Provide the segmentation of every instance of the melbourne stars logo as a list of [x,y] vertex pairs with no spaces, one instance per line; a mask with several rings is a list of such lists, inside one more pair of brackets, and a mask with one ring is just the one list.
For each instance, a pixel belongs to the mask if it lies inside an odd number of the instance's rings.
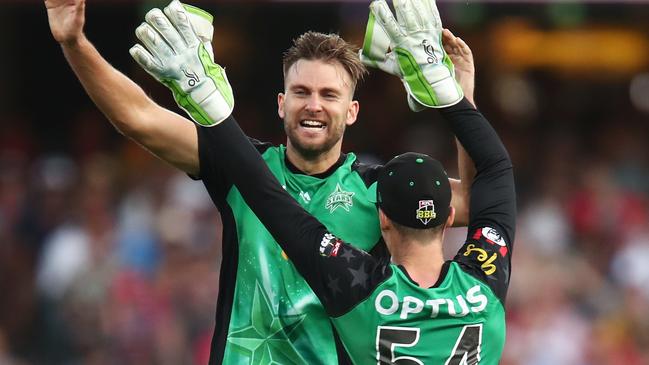
[[353,203],[352,198],[355,193],[351,192],[343,191],[339,183],[335,189],[327,198],[325,206],[326,209],[329,209],[330,213],[333,213],[337,208],[342,207],[345,211],[349,212],[350,207],[352,207]]

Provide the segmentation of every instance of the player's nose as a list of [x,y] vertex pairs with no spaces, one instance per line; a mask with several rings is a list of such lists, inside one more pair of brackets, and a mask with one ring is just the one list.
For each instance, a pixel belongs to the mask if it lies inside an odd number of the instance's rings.
[[322,110],[322,104],[319,96],[314,94],[310,96],[306,102],[306,107],[305,105],[306,110],[312,113],[318,112]]

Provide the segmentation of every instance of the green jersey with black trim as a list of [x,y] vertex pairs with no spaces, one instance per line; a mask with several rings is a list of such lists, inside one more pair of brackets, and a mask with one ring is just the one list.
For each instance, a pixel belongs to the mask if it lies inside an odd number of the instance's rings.
[[[348,353],[355,364],[448,364],[498,364],[505,341],[505,314],[503,305],[499,299],[484,282],[462,270],[457,262],[448,262],[446,275],[438,286],[427,288],[418,287],[398,266],[390,265],[393,274],[373,290],[369,297],[356,305],[352,310],[332,320]],[[368,328],[376,329],[373,333],[367,333]]]
[[[201,177],[222,214],[224,230],[224,250],[217,317],[217,325],[212,345],[210,364],[336,364],[345,354],[338,356],[331,323],[321,303],[272,236],[250,209],[237,189],[224,178],[222,172],[211,168],[208,137],[200,132],[201,144]],[[267,165],[283,187],[304,209],[324,222],[338,235],[354,242],[360,249],[370,250],[381,240],[376,206],[368,199],[368,188],[355,154],[343,155],[336,166],[324,176],[310,176],[293,172],[286,162],[284,146],[275,147],[253,141]],[[274,210],[271,204],[267,209]]]
[[[318,299],[273,238],[244,201],[236,188],[232,188],[226,199],[234,214],[239,240],[239,261],[234,300],[237,305],[233,306],[224,360],[224,364],[269,364],[274,361],[278,364],[331,364],[337,362],[332,330],[327,315]],[[341,237],[346,237],[364,250],[370,250],[378,240],[380,236],[376,207],[369,201],[367,188],[363,180],[350,168],[356,157],[348,153],[345,163],[325,179],[289,172],[285,162],[285,148],[281,146],[267,149],[262,155],[268,166],[283,187],[295,199],[311,214],[317,217]]]

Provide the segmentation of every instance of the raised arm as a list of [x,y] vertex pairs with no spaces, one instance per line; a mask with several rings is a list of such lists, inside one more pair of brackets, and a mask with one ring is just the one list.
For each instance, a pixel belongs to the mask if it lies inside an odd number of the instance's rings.
[[[403,0],[394,3],[397,17],[395,18],[385,0],[375,0],[370,4],[371,14],[361,56],[372,65],[398,76],[402,81],[408,94],[408,104],[413,111],[418,111],[426,107],[439,109],[450,125],[457,138],[468,154],[468,158],[459,151],[460,171],[463,179],[469,178],[459,192],[469,197],[469,235],[466,243],[455,258],[487,283],[504,300],[509,280],[509,272],[515,228],[516,203],[511,162],[505,149],[497,134],[485,118],[476,110],[472,100],[473,86],[473,66],[471,52],[467,45],[448,31],[443,31],[438,11],[434,0]],[[475,163],[475,175],[468,165],[470,159]],[[473,181],[467,194],[468,181],[473,175]],[[463,96],[463,89],[467,89],[470,100]],[[460,205],[466,208],[466,197]],[[461,66],[456,71],[454,61]],[[458,195],[458,188],[452,191]],[[441,47],[443,40],[448,43]]]
[[[475,78],[475,69],[472,51],[464,41],[454,35],[449,29],[444,29],[442,33],[442,40],[444,49],[455,66],[455,78],[462,89],[467,100],[475,106],[474,96]],[[451,204],[455,209],[456,213],[453,225],[463,227],[468,225],[469,219],[469,213],[470,191],[476,171],[473,162],[462,145],[456,138],[456,144],[458,160],[458,168],[460,180],[451,180],[452,196]]]
[[[475,102],[473,96],[475,81],[475,67],[471,50],[465,42],[447,29],[443,29],[442,36],[445,50],[455,66],[455,78],[464,91],[465,99],[456,106],[440,109],[442,113],[449,122],[456,136],[462,189],[467,191],[466,196],[470,204],[469,224],[475,225],[477,221],[483,220],[497,211],[499,217],[507,218],[499,222],[511,228],[513,233],[513,223],[508,221],[514,219],[515,209],[511,209],[513,203],[515,208],[515,199],[513,177],[511,173],[511,162],[504,146],[496,133],[488,122],[475,108]],[[486,175],[496,174],[500,177],[494,181],[484,179]],[[486,193],[485,191],[500,190],[503,194],[497,194]],[[469,199],[474,192],[480,194],[474,199]],[[506,185],[508,189],[500,189]],[[497,210],[502,209],[504,213]]]
[[85,20],[85,0],[45,0],[51,32],[56,41],[60,43],[65,57],[89,96],[120,133],[134,140],[159,158],[188,173],[197,174],[199,169],[197,136],[194,125],[185,118],[158,105],[146,95],[138,85],[110,65],[99,53],[82,32]]
[[[211,176],[214,171],[223,172],[225,177],[236,186],[248,205],[284,250],[330,313],[338,313],[339,308],[347,307],[352,300],[367,297],[367,285],[344,285],[354,281],[356,277],[348,269],[350,261],[369,270],[376,261],[369,255],[342,242],[327,231],[326,227],[302,208],[281,186],[266,164],[230,114],[232,110],[225,106],[232,91],[222,68],[207,56],[192,27],[188,25],[186,12],[174,0],[164,12],[153,13],[155,25],[170,23],[161,30],[167,43],[146,42],[132,53],[140,65],[158,80],[171,87],[177,97],[181,88],[188,91],[190,101],[183,104],[202,130],[200,134],[209,140],[210,144],[203,144],[205,153],[210,156],[200,167],[200,175]],[[340,287],[329,287],[327,280],[336,274],[340,274]],[[202,99],[195,98],[191,93],[192,87],[199,88]],[[341,288],[348,291],[343,300],[333,300],[341,292]],[[346,257],[338,257],[338,252],[344,250],[348,253]],[[195,80],[186,75],[198,75]]]
[[[473,104],[474,76],[474,66],[471,51],[462,40],[456,37],[449,30],[442,30],[442,23],[434,0],[413,1],[405,0],[394,4],[397,17],[395,18],[385,0],[374,0],[370,6],[370,13],[360,58],[368,66],[378,68],[399,78],[405,86],[409,108],[416,112],[431,108],[440,108],[455,104],[463,98],[463,93]],[[472,178],[475,173],[472,162],[460,144],[457,144],[460,180],[448,179],[453,193],[451,203],[456,213],[453,226],[467,226],[469,217],[469,197]]]
[[504,237],[509,244],[513,243],[515,228],[516,198],[514,188],[514,180],[511,160],[502,142],[493,128],[485,118],[473,106],[466,98],[455,106],[439,110],[448,121],[454,133],[475,164],[476,174],[471,189],[469,229],[482,225],[495,225],[501,228]]
[[476,173],[470,192],[470,207],[469,228],[466,242],[456,255],[455,260],[464,264],[466,269],[487,283],[504,303],[510,278],[511,257],[514,245],[516,217],[516,201],[514,179],[511,160],[503,144],[495,131],[483,116],[466,99],[455,105],[441,110],[459,140],[475,163]]

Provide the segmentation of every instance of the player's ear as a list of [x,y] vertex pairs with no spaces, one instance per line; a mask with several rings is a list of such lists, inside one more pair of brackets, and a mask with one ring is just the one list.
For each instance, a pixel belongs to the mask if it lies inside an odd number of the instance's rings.
[[449,210],[449,214],[446,221],[445,225],[445,229],[447,227],[452,227],[452,225],[455,219],[455,208],[451,206],[450,206]]
[[350,103],[347,113],[346,126],[350,126],[355,123],[355,122],[357,118],[360,106],[358,101],[354,100],[353,99]]
[[284,106],[285,96],[282,92],[278,93],[277,101],[278,103],[278,114],[281,119],[284,119],[285,115]]
[[393,227],[391,222],[389,218],[385,215],[383,211],[379,208],[378,210],[379,214],[379,218],[381,231],[385,231],[389,230]]

